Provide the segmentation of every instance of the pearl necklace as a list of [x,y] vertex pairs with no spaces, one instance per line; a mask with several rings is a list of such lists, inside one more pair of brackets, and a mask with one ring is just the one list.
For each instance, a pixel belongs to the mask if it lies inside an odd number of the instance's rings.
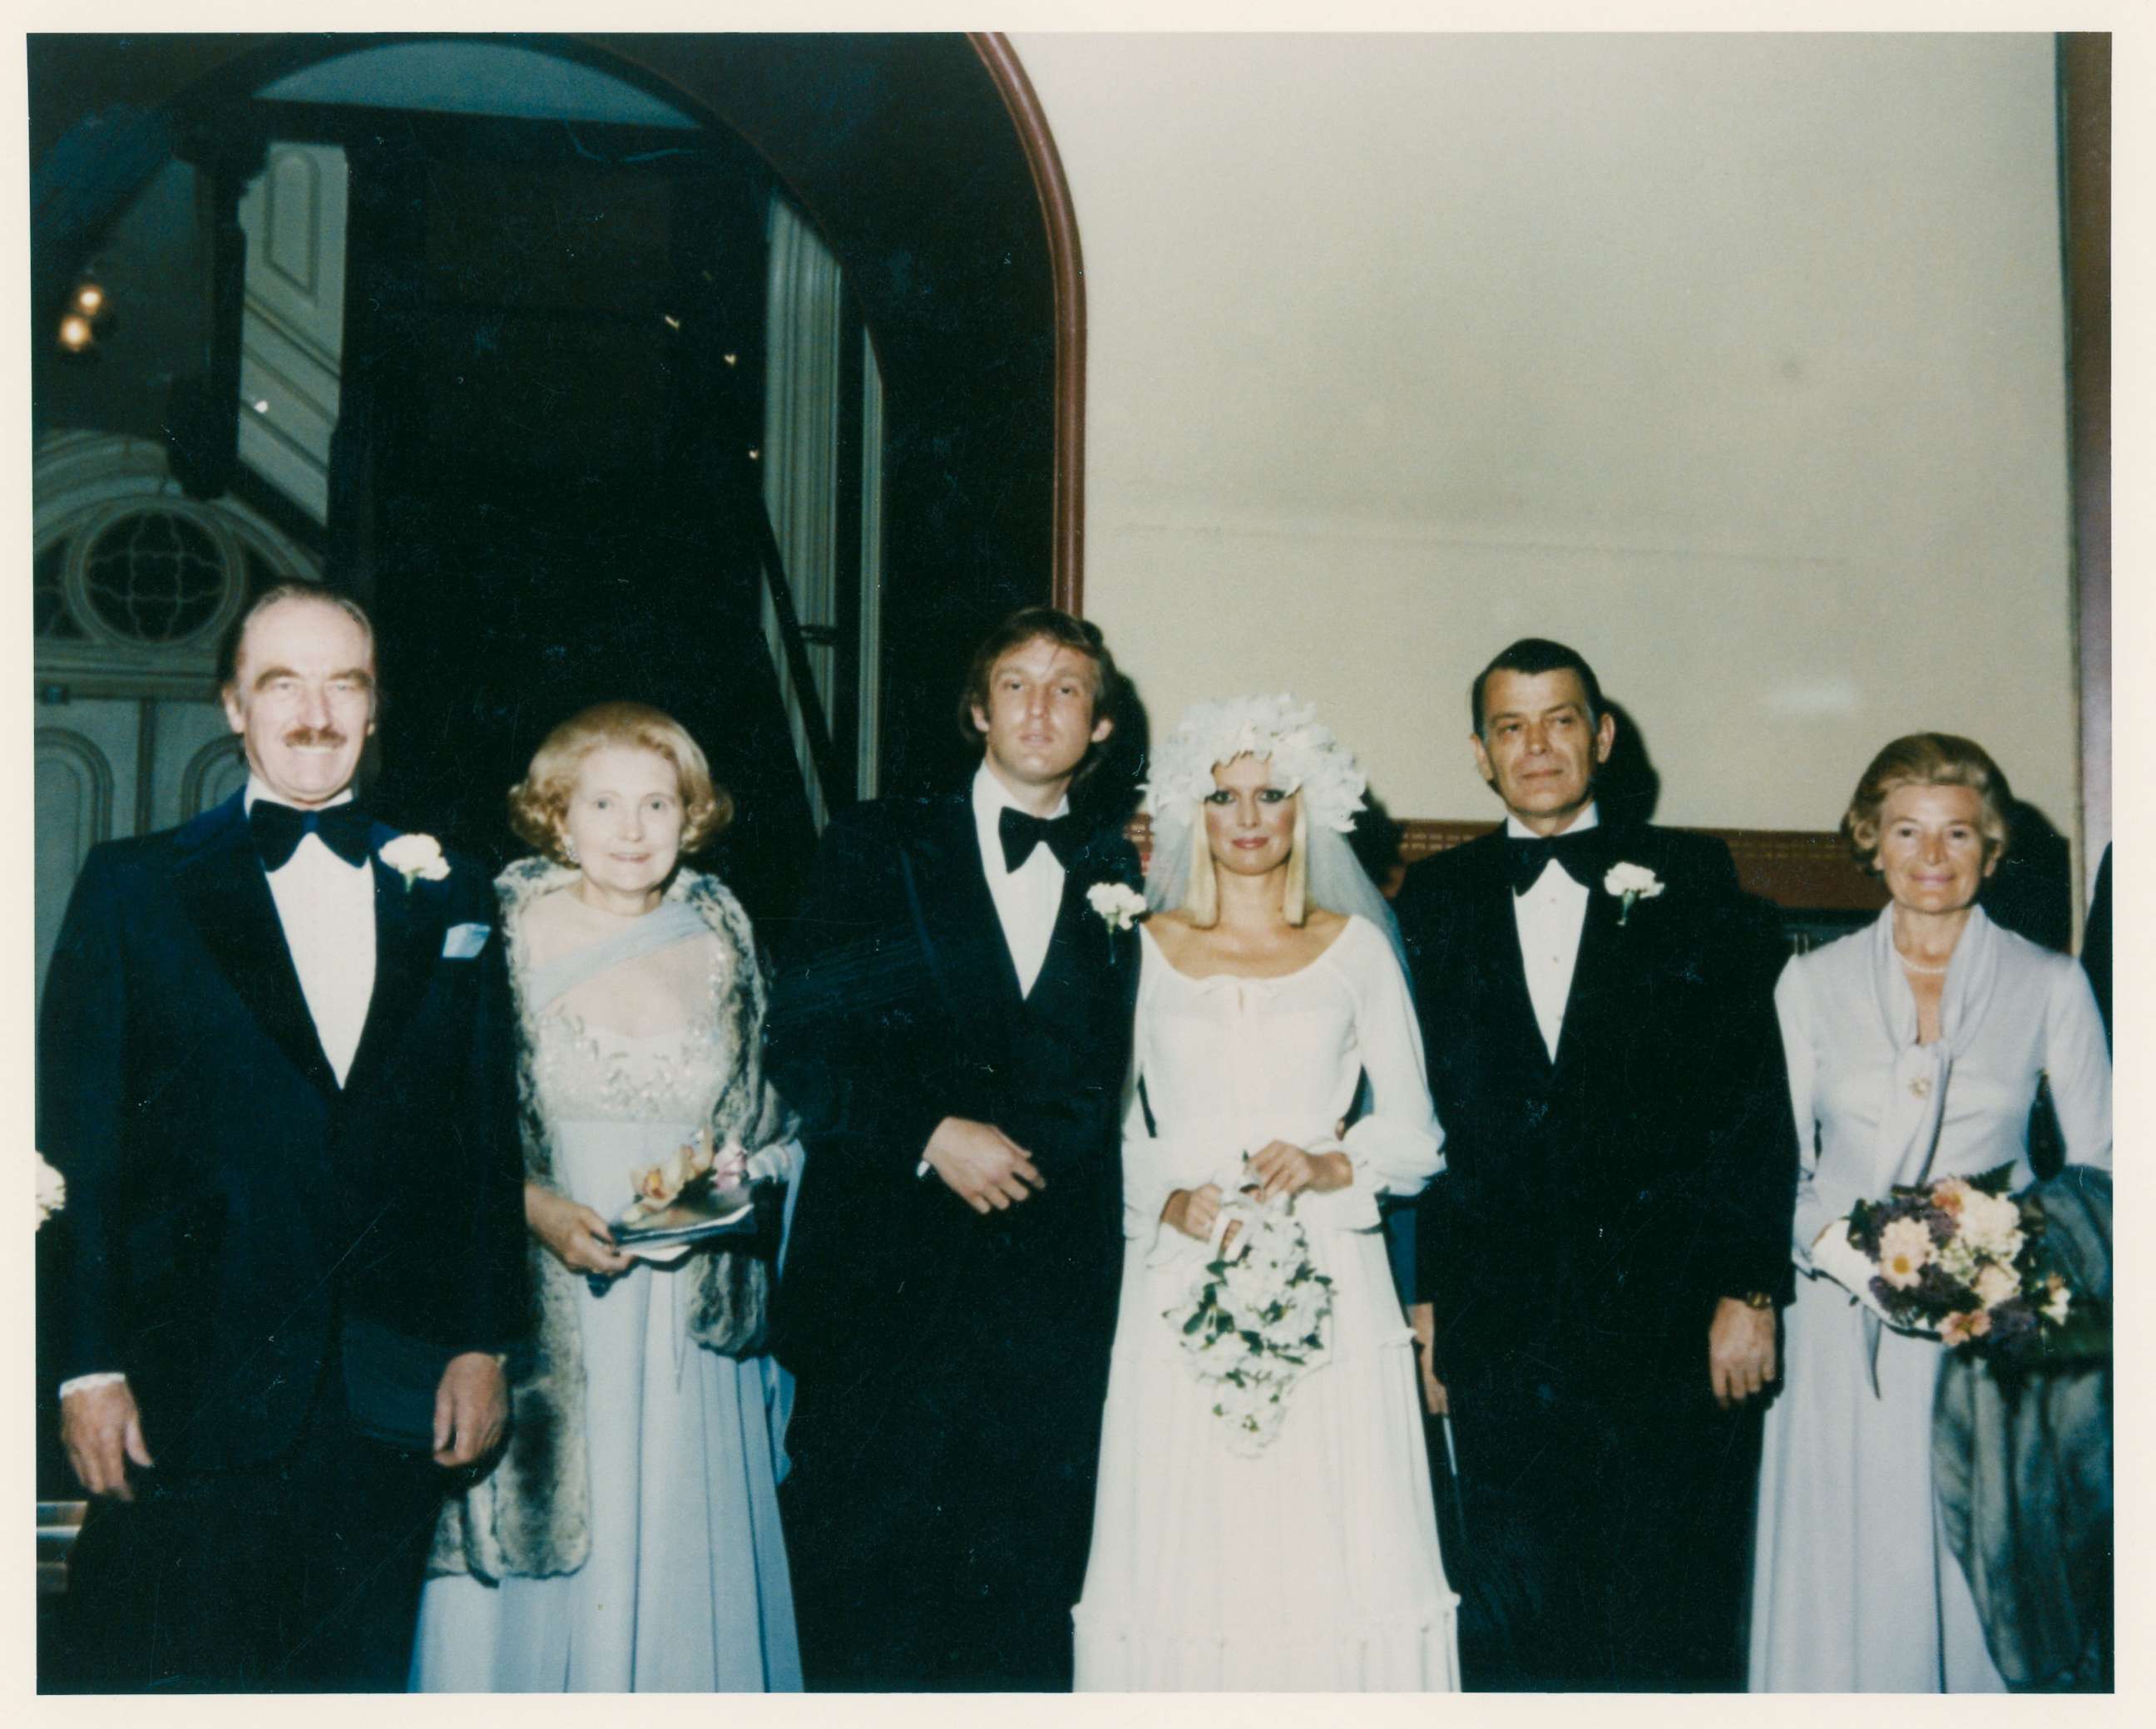
[[1927,977],[1943,977],[1950,971],[1950,961],[1947,965],[1929,966],[1920,963],[1905,954],[1901,954],[1897,950],[1897,954],[1906,969],[1912,972]]

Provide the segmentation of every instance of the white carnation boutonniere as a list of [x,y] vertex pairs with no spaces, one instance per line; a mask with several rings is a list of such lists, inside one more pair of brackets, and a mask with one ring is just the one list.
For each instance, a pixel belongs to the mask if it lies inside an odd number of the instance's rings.
[[1620,926],[1625,923],[1636,900],[1653,899],[1663,894],[1665,885],[1650,868],[1622,861],[1612,866],[1603,879],[1604,890],[1620,899]]
[[439,882],[450,874],[439,843],[430,835],[415,833],[398,835],[380,847],[378,855],[387,866],[399,872],[408,892],[416,879]]
[[[1147,910],[1143,895],[1122,883],[1111,881],[1093,884],[1086,891],[1088,903],[1111,935],[1133,928]],[[1111,957],[1112,965],[1116,952],[1111,943]]]

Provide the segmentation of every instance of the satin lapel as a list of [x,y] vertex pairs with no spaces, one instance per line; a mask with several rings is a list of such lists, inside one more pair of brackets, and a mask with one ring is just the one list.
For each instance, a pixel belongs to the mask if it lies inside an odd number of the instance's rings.
[[1492,1041],[1498,1049],[1516,1051],[1527,1074],[1547,1077],[1552,1066],[1527,988],[1513,895],[1504,873],[1502,835],[1466,844],[1479,849],[1471,895],[1476,932],[1478,988],[1487,1013]]
[[[1062,989],[1066,981],[1081,976],[1089,965],[1126,957],[1116,954],[1116,944],[1127,940],[1134,945],[1134,934],[1111,932],[1086,898],[1096,884],[1121,880],[1102,849],[1090,842],[1066,870],[1058,914],[1044,962],[1028,1001],[1039,1003],[1050,989]],[[1127,957],[1135,965],[1137,957],[1134,952]]]
[[374,982],[362,1034],[346,1080],[347,1092],[363,1083],[382,1062],[398,1029],[411,1018],[430,979],[444,935],[442,885],[416,879],[408,890],[402,874],[382,862],[379,849],[398,832],[378,823],[371,834],[376,967]]
[[301,1075],[332,1097],[338,1089],[299,982],[264,873],[249,840],[240,796],[236,795],[218,810],[199,847],[175,872],[176,888],[198,936],[217,968],[263,1029]]
[[1017,977],[983,867],[970,798],[955,795],[927,812],[921,829],[905,847],[902,862],[932,977],[954,1024],[999,1045],[1007,1041],[1009,1026],[1020,1003]]

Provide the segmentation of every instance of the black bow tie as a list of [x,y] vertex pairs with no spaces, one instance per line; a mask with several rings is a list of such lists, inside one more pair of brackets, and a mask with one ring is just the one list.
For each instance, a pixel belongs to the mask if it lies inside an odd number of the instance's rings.
[[1600,830],[1565,831],[1552,836],[1521,837],[1507,834],[1504,842],[1507,876],[1516,895],[1523,895],[1539,879],[1546,867],[1553,861],[1583,886],[1592,887]]
[[274,872],[289,861],[306,833],[316,833],[326,846],[350,865],[362,863],[369,849],[371,819],[355,801],[319,810],[305,811],[265,798],[257,798],[249,809],[249,823],[253,841],[265,870]]
[[1075,819],[1068,814],[1053,818],[1040,818],[1008,806],[999,813],[998,828],[1007,870],[1016,871],[1031,854],[1037,844],[1045,843],[1064,869],[1070,870],[1082,843]]

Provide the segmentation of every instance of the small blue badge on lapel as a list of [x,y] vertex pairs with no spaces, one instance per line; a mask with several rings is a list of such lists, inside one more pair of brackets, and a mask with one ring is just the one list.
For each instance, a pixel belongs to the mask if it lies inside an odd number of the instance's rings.
[[472,958],[481,952],[491,932],[492,926],[484,923],[466,922],[450,927],[446,932],[442,953],[443,959],[457,960]]

